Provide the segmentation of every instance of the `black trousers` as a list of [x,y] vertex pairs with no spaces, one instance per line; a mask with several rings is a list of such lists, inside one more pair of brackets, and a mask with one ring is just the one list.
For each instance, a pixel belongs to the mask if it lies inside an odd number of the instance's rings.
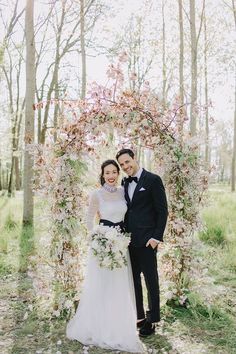
[[[157,267],[157,257],[156,255],[157,251],[150,246],[146,247],[134,247],[130,244],[129,249],[131,262],[133,275],[135,292],[137,313],[137,319],[141,319],[146,318],[151,322],[156,322],[160,321],[160,304],[159,283]],[[146,312],[146,317],[145,315],[144,307],[143,302],[143,292],[141,280],[141,273],[143,273],[147,290],[148,300],[148,304],[149,308]]]

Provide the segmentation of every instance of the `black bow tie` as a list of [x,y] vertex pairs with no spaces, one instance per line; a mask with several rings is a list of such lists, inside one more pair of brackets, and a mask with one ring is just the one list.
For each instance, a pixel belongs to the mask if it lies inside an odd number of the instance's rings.
[[130,183],[133,181],[136,183],[138,183],[138,178],[136,177],[129,176],[127,179],[129,184]]

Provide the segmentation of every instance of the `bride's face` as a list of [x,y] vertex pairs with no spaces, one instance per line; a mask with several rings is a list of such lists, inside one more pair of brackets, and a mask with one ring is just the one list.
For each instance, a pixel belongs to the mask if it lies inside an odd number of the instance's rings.
[[105,182],[106,183],[111,186],[115,186],[117,183],[119,174],[117,169],[114,165],[110,164],[104,168],[104,172],[103,175]]

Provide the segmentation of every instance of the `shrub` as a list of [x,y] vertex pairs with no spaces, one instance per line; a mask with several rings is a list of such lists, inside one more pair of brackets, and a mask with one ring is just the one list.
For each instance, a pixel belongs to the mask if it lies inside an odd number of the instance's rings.
[[200,232],[199,236],[200,240],[201,240],[206,243],[214,246],[215,245],[223,245],[225,242],[225,232],[224,228],[220,225],[217,225],[213,226],[207,226],[205,231]]
[[11,214],[9,213],[6,218],[4,226],[4,228],[10,231],[11,230],[15,228],[16,228],[17,224],[18,223],[14,220],[13,219]]

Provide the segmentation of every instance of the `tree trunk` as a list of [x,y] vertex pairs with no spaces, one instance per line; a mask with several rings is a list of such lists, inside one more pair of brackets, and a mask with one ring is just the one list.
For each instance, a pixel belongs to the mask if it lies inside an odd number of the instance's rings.
[[24,160],[24,172],[23,187],[24,191],[23,208],[23,224],[32,224],[33,222],[34,209],[33,196],[32,184],[33,172],[33,158],[27,150],[27,144],[32,144],[34,141],[34,113],[33,106],[35,95],[35,55],[34,32],[34,0],[27,0],[26,5],[25,23],[26,43],[26,76],[25,121],[25,130],[24,139],[25,143]]
[[137,159],[139,166],[141,163],[141,154],[142,146],[141,148],[140,138],[138,142],[137,153]]
[[3,188],[2,173],[2,169],[1,158],[0,161],[0,190],[1,192]]
[[40,135],[40,143],[43,144],[45,143],[47,128],[49,114],[50,104],[53,92],[55,89],[55,87],[58,82],[58,77],[60,61],[62,57],[62,54],[60,54],[61,44],[61,38],[63,27],[66,12],[65,7],[66,9],[66,2],[62,2],[62,15],[61,13],[60,23],[57,29],[58,33],[56,35],[56,49],[55,60],[52,77],[48,91],[46,101],[46,105],[45,107],[43,120]]
[[165,5],[164,1],[166,0],[163,0],[162,3],[162,35],[163,39],[162,52],[162,77],[163,81],[162,92],[163,108],[167,107],[166,106],[166,87],[167,83],[166,64],[166,39],[165,20]]
[[81,44],[81,48],[82,66],[82,81],[81,94],[81,98],[84,99],[86,94],[86,58],[85,39],[85,25],[84,6],[84,0],[80,0],[80,21],[81,37],[81,41],[80,39]]
[[141,152],[140,160],[140,164],[141,166],[145,166],[145,161],[144,148],[141,148],[140,154]]
[[60,20],[60,23],[57,29],[59,31],[56,35],[56,48],[55,61],[52,78],[50,85],[48,90],[44,115],[41,132],[40,137],[40,143],[43,144],[45,143],[47,127],[48,120],[49,114],[50,103],[55,86],[58,82],[58,77],[60,61],[62,57],[62,55],[60,55],[61,43],[61,38],[63,27],[66,12],[65,7],[66,9],[66,2],[62,2],[62,12]]
[[9,174],[9,169],[7,167],[6,179],[5,184],[6,190],[8,188]]
[[[234,129],[233,144],[233,148],[232,163],[231,182],[231,191],[235,191],[235,177],[236,159],[236,61],[235,64],[235,91],[234,104],[235,104],[234,111]],[[236,13],[235,0],[232,0],[232,5],[234,20],[235,30],[235,34],[236,32]]]
[[209,168],[210,161],[209,156],[209,117],[208,98],[208,80],[207,51],[207,27],[205,10],[204,8],[204,68],[205,88],[205,105],[206,109],[205,114],[205,164],[206,168]]
[[42,111],[43,110],[39,109],[37,111],[38,124],[37,125],[37,142],[40,143],[41,136],[41,132],[42,118]]
[[190,21],[191,43],[191,97],[190,118],[190,132],[192,136],[196,135],[197,129],[196,115],[197,93],[197,37],[196,33],[195,12],[195,0],[190,0]]
[[[3,65],[3,71],[6,79],[8,91],[9,99],[9,104],[11,120],[11,148],[12,150],[10,175],[9,182],[7,188],[9,197],[11,196],[12,192],[15,187],[15,183],[17,183],[17,189],[19,185],[19,180],[17,177],[20,174],[15,170],[16,166],[17,160],[16,152],[18,151],[22,117],[25,103],[25,99],[20,105],[20,91],[21,71],[23,58],[22,54],[23,50],[19,51],[19,59],[17,65],[13,65],[11,58],[11,53],[7,47],[7,51],[9,58],[9,67],[6,69]],[[14,73],[13,70],[16,69],[16,92],[14,92],[13,77]],[[23,41],[22,43],[22,49],[23,47]],[[16,178],[14,177],[16,173]]]
[[55,79],[55,93],[54,98],[55,96],[54,111],[53,123],[54,131],[54,135],[53,133],[54,138],[54,142],[56,142],[57,138],[57,131],[58,123],[59,105],[59,92],[58,75],[58,71],[57,71]]
[[11,163],[11,167],[9,180],[8,187],[8,197],[11,197],[12,196],[13,186],[13,182],[14,166],[14,156],[12,156]]
[[234,111],[234,127],[233,144],[233,148],[232,165],[231,182],[231,191],[235,191],[235,181],[236,157],[236,64],[235,67],[235,89],[234,106],[235,104]]
[[[21,161],[22,155],[19,157],[20,156],[15,156],[15,166],[14,164],[15,170],[15,182],[16,190],[21,190],[22,186],[22,179],[21,175],[22,167]],[[23,112],[25,105],[25,98],[24,100],[21,107],[21,109],[20,116],[17,122],[16,130],[15,149],[18,153],[19,149],[19,145],[20,135],[21,125],[23,117]]]
[[180,114],[179,133],[182,140],[183,130],[183,122],[184,106],[183,108],[184,102],[184,39],[183,18],[183,7],[182,0],[178,0],[179,10],[179,35],[180,39],[179,56],[179,88],[180,106],[181,106],[180,110]]
[[[8,188],[8,197],[10,197],[12,196],[13,188],[13,184],[15,168],[15,158],[14,154],[17,149],[16,144],[17,144],[16,133],[17,116],[17,112],[15,115],[15,119],[12,119],[12,127],[11,131],[12,137],[12,151],[11,164],[11,168],[9,181]],[[12,112],[13,110],[13,103],[12,105]],[[13,117],[13,112],[12,115]]]
[[15,156],[15,183],[16,189],[17,191],[21,190],[21,181],[20,170],[19,157],[17,156]]
[[151,165],[151,160],[152,156],[151,151],[150,149],[147,149],[146,154],[146,167],[148,171],[151,171],[152,163]]
[[44,145],[45,143],[47,128],[48,119],[49,115],[50,103],[52,96],[52,94],[55,88],[56,81],[58,77],[59,65],[59,52],[58,55],[56,57],[54,70],[52,79],[47,95],[46,104],[44,114],[43,124],[42,126],[40,138],[40,143]]
[[4,59],[4,52],[8,45],[8,41],[13,32],[14,28],[18,22],[20,17],[21,17],[24,12],[24,7],[18,15],[17,13],[19,0],[15,0],[14,3],[14,9],[12,15],[12,16],[10,19],[8,27],[6,28],[6,32],[4,37],[0,46],[0,63],[1,65]]

